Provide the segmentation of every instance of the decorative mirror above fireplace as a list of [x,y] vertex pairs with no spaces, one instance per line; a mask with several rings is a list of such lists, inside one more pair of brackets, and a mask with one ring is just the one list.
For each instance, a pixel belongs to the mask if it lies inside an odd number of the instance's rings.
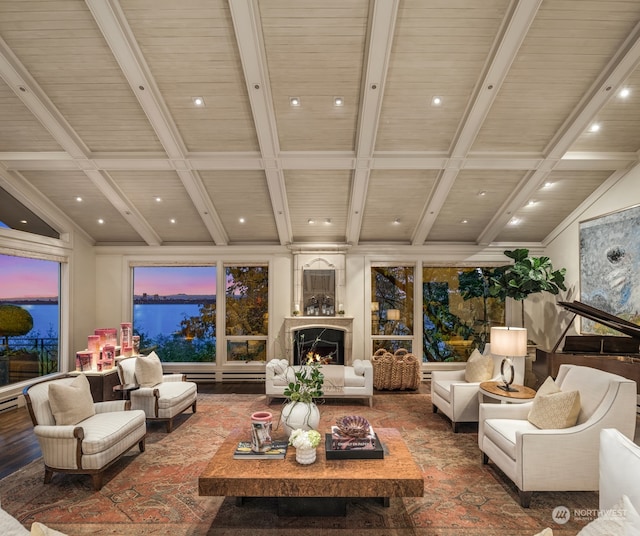
[[336,313],[337,305],[335,302],[335,270],[317,270],[303,269],[302,288],[302,313],[306,316],[332,316]]

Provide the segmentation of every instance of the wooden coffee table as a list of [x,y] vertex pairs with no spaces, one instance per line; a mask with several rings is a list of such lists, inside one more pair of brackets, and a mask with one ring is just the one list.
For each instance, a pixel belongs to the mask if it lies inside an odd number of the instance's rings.
[[[421,472],[397,429],[377,428],[376,432],[385,450],[385,459],[327,460],[323,446],[318,447],[316,462],[310,465],[300,465],[295,460],[295,448],[289,447],[285,460],[233,460],[233,453],[238,442],[247,440],[248,432],[244,429],[234,429],[219,448],[199,478],[199,496],[230,496],[242,499],[250,497],[275,497],[281,499],[299,499],[300,508],[296,508],[296,501],[279,500],[279,513],[298,515],[327,515],[344,515],[346,508],[346,498],[379,497],[388,506],[390,497],[423,496],[425,483]],[[319,505],[323,513],[309,511],[310,503]],[[331,503],[319,503],[317,498],[325,498]],[[316,498],[310,502],[303,498]]]

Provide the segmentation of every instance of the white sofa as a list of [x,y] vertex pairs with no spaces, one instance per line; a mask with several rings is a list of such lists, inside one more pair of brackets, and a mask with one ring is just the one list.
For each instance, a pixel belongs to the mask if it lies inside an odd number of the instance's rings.
[[[323,389],[324,393],[323,398],[360,398],[368,400],[369,406],[373,406],[373,367],[369,360],[355,359],[352,366],[330,365],[323,366],[321,370],[328,376],[331,371],[325,370],[331,367],[340,367],[343,372],[343,385],[334,389]],[[268,404],[272,398],[283,398],[285,389],[294,378],[295,372],[301,367],[289,365],[288,361],[284,359],[271,359],[266,366],[266,372],[265,387]]]
[[556,429],[540,429],[528,420],[529,413],[536,401],[520,404],[480,404],[478,442],[485,464],[490,459],[518,488],[522,507],[528,507],[532,491],[597,491],[599,483],[598,464],[600,431],[604,428],[616,428],[628,437],[633,437],[636,424],[636,383],[620,376],[589,367],[562,364],[555,383],[564,392],[578,391],[581,400],[576,426]]

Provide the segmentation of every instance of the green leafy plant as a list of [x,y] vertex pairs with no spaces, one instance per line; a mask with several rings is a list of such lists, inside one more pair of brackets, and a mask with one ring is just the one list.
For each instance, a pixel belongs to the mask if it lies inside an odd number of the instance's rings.
[[564,283],[566,268],[554,270],[549,257],[530,257],[528,249],[522,248],[503,252],[506,256],[514,260],[514,264],[496,268],[491,280],[490,295],[504,300],[508,297],[521,302],[522,325],[524,328],[524,300],[533,293],[548,292],[555,295],[559,294],[560,290],[566,290]]
[[320,398],[323,394],[322,388],[323,388],[324,376],[320,370],[322,357],[309,351],[307,358],[307,367],[302,367],[294,373],[295,380],[289,383],[283,392],[285,397],[294,402],[312,403],[315,398]]

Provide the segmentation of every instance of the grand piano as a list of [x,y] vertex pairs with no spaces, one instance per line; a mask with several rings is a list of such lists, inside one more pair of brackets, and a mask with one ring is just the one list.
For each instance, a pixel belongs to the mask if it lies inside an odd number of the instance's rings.
[[[556,377],[561,364],[573,364],[592,367],[616,374],[636,381],[638,392],[640,396],[640,326],[578,301],[568,302],[557,302],[567,311],[574,313],[574,317],[562,334],[552,350],[549,352],[536,348],[536,359],[533,365],[533,371],[536,377],[538,385],[548,376]],[[589,335],[565,336],[576,315],[592,320],[627,336]],[[565,340],[563,350],[557,351],[564,338]]]

